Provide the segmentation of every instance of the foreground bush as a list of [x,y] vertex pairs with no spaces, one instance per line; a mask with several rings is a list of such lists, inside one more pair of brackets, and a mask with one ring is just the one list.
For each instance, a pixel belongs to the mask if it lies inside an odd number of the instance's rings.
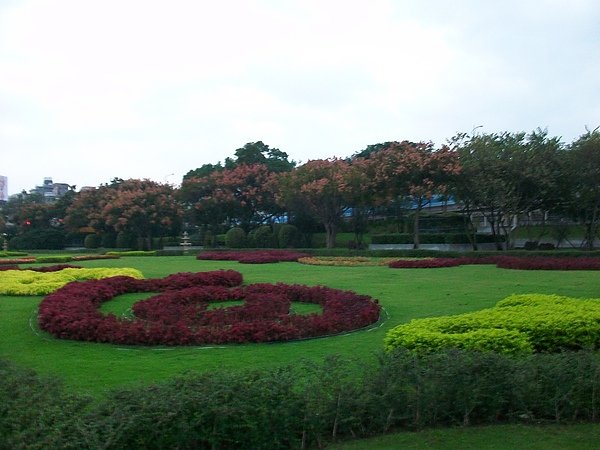
[[4,271],[0,279],[0,295],[46,295],[73,281],[88,280],[96,280],[104,278],[119,276],[127,276],[135,278],[142,278],[143,276],[139,270],[131,268],[68,268],[61,270],[47,273],[29,270],[14,270]]
[[496,307],[465,314],[417,319],[389,330],[383,342],[387,351],[400,347],[419,353],[433,352],[450,348],[498,352],[512,354],[539,352],[556,352],[568,349],[600,348],[600,299],[585,300],[552,295],[529,294],[511,296],[497,303]]
[[381,355],[374,364],[330,358],[320,363],[302,362],[295,366],[237,372],[213,371],[202,374],[189,374],[150,386],[113,391],[95,403],[77,395],[69,395],[61,385],[0,360],[0,432],[2,448],[100,448],[111,449],[134,448],[163,449],[291,449],[324,447],[330,441],[381,434],[393,430],[412,430],[424,427],[459,426],[504,423],[566,423],[574,421],[597,421],[600,410],[600,361],[597,354],[589,352],[567,352],[559,354],[538,354],[517,358],[491,353],[453,351],[417,356],[403,350]]

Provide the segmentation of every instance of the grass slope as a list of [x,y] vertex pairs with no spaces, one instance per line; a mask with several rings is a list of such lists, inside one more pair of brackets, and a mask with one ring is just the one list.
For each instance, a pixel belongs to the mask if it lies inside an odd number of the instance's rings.
[[[389,269],[385,267],[339,267],[311,266],[289,263],[250,265],[220,261],[199,261],[191,256],[177,257],[130,257],[117,260],[91,261],[79,263],[86,267],[136,267],[147,277],[159,277],[178,272],[193,272],[220,269],[234,269],[242,272],[246,283],[265,282],[280,282],[319,285],[351,290],[378,298],[388,315],[382,326],[370,331],[361,331],[342,336],[287,343],[235,345],[212,347],[123,347],[111,345],[59,340],[37,330],[35,312],[42,297],[20,297],[0,296],[0,358],[7,358],[42,373],[58,375],[70,387],[80,392],[98,395],[114,387],[150,383],[187,371],[203,371],[217,369],[236,370],[255,367],[269,367],[292,364],[300,359],[322,360],[324,356],[334,353],[353,358],[370,359],[381,348],[384,335],[389,328],[414,318],[460,313],[490,307],[511,293],[552,293],[577,297],[600,297],[600,278],[595,271],[522,271],[498,269],[493,266],[467,266],[439,269]],[[128,306],[115,303],[115,312],[123,311]]]

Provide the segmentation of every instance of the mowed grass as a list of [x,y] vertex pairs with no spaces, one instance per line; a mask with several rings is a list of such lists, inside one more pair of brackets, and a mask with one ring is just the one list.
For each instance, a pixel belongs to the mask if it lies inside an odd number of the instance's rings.
[[464,428],[454,428],[430,429],[417,432],[405,432],[386,435],[370,439],[351,441],[329,446],[327,450],[396,450],[401,449],[462,450],[466,449],[479,450],[553,450],[596,449],[600,440],[600,425],[594,424],[577,424],[565,426],[553,425],[542,426],[500,425]]
[[[118,387],[152,383],[188,371],[204,371],[217,369],[236,370],[259,367],[273,367],[295,363],[302,359],[321,361],[326,355],[337,354],[360,361],[372,360],[381,349],[384,335],[391,327],[414,318],[460,313],[489,307],[511,293],[552,293],[577,297],[600,297],[600,276],[594,271],[522,271],[498,269],[493,266],[466,266],[438,269],[390,269],[386,267],[346,267],[312,266],[290,263],[251,265],[220,261],[198,261],[192,256],[176,257],[131,257],[114,260],[85,261],[78,264],[87,267],[133,267],[141,270],[146,277],[159,277],[178,272],[193,272],[220,269],[235,269],[243,274],[245,283],[278,282],[320,285],[351,290],[377,298],[385,310],[380,327],[333,337],[285,343],[192,347],[135,347],[60,340],[39,331],[36,325],[36,308],[43,297],[20,297],[0,296],[0,358],[6,358],[44,374],[56,375],[77,392],[101,396],[103,392]],[[132,294],[106,303],[103,310],[121,314],[135,301],[145,295]]]

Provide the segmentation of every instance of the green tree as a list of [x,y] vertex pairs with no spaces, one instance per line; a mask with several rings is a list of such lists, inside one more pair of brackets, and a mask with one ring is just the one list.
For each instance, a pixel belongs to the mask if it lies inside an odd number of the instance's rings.
[[457,135],[451,141],[453,148],[457,151],[462,171],[453,186],[453,193],[463,204],[467,213],[478,212],[486,218],[499,249],[502,248],[502,239],[506,240],[510,246],[510,234],[520,215],[526,215],[537,210],[549,210],[556,209],[562,192],[561,183],[563,147],[558,138],[549,138],[546,131],[538,130],[529,134],[517,133],[482,134],[471,136],[464,134]]
[[567,162],[567,167],[571,190],[568,199],[568,211],[585,227],[584,246],[588,249],[593,249],[595,239],[599,236],[600,226],[600,131],[596,129],[583,134],[569,146]]
[[225,167],[231,169],[241,165],[248,165],[261,164],[266,166],[270,172],[280,173],[290,171],[295,167],[296,163],[289,160],[288,154],[276,148],[272,148],[260,141],[245,144],[244,146],[235,150],[235,159],[227,158],[225,162]]

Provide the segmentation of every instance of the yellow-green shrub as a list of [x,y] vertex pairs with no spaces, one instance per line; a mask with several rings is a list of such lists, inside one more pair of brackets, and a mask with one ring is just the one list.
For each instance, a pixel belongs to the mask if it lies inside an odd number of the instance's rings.
[[555,352],[565,349],[600,348],[600,299],[578,299],[553,295],[529,294],[511,296],[501,301],[493,308],[460,315],[418,319],[391,329],[386,335],[384,342],[386,350],[402,347],[421,353],[435,351],[448,348],[456,348],[478,350],[492,350],[504,353],[540,352],[544,351]]
[[74,281],[106,278],[116,276],[122,275],[140,279],[144,277],[139,270],[132,268],[69,268],[58,271],[44,273],[27,270],[14,270],[4,271],[0,279],[0,295],[46,295],[68,283]]

